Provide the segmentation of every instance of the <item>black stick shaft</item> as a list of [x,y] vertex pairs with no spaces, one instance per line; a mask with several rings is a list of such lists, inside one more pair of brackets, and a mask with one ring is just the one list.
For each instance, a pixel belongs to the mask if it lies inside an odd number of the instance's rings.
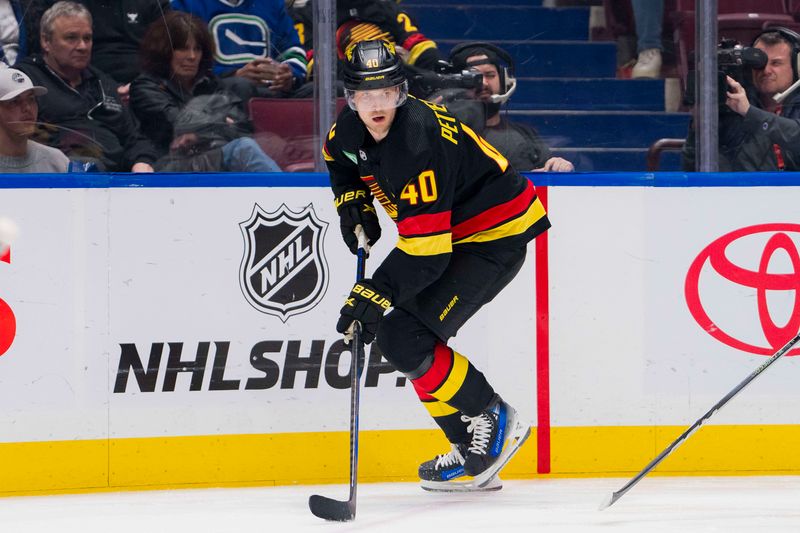
[[[309,506],[312,513],[319,517],[327,520],[342,521],[350,521],[355,519],[356,509],[359,437],[360,385],[360,379],[363,368],[362,362],[365,361],[361,325],[357,320],[353,325],[353,330],[351,342],[351,399],[350,422],[350,474],[349,497],[347,501],[341,501],[318,495],[312,495],[309,499]],[[358,227],[356,233],[359,240],[359,247],[357,251],[356,281],[361,281],[365,276],[365,268],[367,253],[366,237]]]
[[[355,322],[352,343],[351,378],[351,402],[350,425],[350,492],[349,501],[352,508],[353,515],[355,515],[355,504],[357,492],[358,453],[359,443],[358,435],[359,431],[360,396],[360,379],[362,372],[361,361],[363,357],[363,343],[361,337],[361,323]],[[356,281],[361,281],[365,276],[366,251],[362,245],[357,252],[357,258]]]
[[611,506],[633,487],[687,439],[720,409],[739,393],[760,374],[776,361],[788,352],[800,339],[799,333],[741,382],[699,419],[693,424],[655,458],[650,463],[619,490],[613,493],[611,497],[601,506],[601,510]]

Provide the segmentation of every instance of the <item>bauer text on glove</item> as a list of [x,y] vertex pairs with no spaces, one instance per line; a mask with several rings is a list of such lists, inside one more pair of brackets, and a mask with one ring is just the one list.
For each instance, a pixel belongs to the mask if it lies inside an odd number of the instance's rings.
[[358,241],[355,231],[356,225],[361,225],[367,238],[367,242],[370,247],[381,237],[381,229],[377,213],[372,204],[373,197],[365,190],[360,189],[344,192],[335,199],[335,205],[340,218],[340,226],[343,238],[350,251],[355,254],[358,248]]
[[360,322],[362,326],[362,338],[364,343],[369,344],[374,340],[379,324],[384,314],[391,306],[391,300],[380,291],[374,287],[369,279],[365,279],[356,283],[340,312],[340,316],[335,329],[341,333],[345,333],[354,321]]

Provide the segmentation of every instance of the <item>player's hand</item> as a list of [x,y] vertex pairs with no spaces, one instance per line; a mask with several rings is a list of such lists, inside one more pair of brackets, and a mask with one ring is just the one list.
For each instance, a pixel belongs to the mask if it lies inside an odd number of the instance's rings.
[[362,339],[365,344],[370,344],[375,338],[378,327],[385,311],[391,307],[391,302],[387,296],[376,288],[369,279],[363,279],[355,284],[350,294],[340,312],[340,317],[336,325],[336,330],[340,333],[348,333],[354,321],[360,322],[362,327]]
[[339,196],[336,200],[340,222],[341,233],[344,241],[353,254],[357,253],[358,241],[355,231],[356,225],[361,225],[367,238],[367,243],[370,247],[381,237],[381,229],[377,213],[372,204],[372,197],[362,190],[357,191],[349,191]]
[[726,104],[729,108],[740,115],[744,116],[750,108],[750,104],[745,91],[741,84],[731,77],[727,75],[726,79],[730,90],[726,94],[727,97]]

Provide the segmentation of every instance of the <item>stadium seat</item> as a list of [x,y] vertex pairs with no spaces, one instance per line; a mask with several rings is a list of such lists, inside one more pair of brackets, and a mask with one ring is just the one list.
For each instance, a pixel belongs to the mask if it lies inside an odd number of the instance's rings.
[[[249,111],[254,130],[254,137],[264,151],[273,158],[283,170],[288,172],[313,171],[316,151],[321,149],[321,144],[316,137],[314,130],[314,99],[286,99],[252,98],[249,103]],[[343,98],[338,98],[337,103],[337,113],[347,104]]]

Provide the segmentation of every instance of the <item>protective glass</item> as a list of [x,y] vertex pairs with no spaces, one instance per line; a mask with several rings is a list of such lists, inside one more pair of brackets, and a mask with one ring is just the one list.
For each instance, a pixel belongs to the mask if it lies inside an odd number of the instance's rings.
[[355,111],[372,111],[389,109],[398,107],[404,104],[407,99],[408,93],[408,84],[404,81],[402,84],[390,87],[367,90],[355,90],[345,89],[345,96],[349,107]]

